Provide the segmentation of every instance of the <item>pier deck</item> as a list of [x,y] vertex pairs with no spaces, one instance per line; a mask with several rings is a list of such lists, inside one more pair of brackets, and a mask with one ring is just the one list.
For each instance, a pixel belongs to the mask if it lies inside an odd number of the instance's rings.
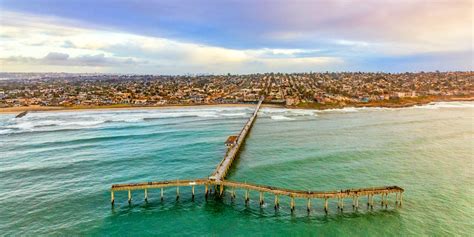
[[252,115],[246,123],[238,135],[236,139],[235,144],[230,147],[226,154],[224,158],[218,165],[213,173],[209,178],[218,181],[219,181],[224,179],[234,160],[238,154],[241,146],[245,140],[257,116],[259,110],[263,101],[263,98],[261,98],[258,103]]
[[287,196],[291,198],[290,206],[293,211],[294,207],[294,199],[296,198],[308,200],[308,209],[309,211],[311,199],[325,199],[325,210],[327,211],[328,199],[338,199],[338,208],[343,209],[344,198],[352,198],[353,202],[353,207],[359,207],[359,198],[366,196],[368,206],[374,207],[374,195],[381,195],[381,206],[388,206],[388,195],[394,193],[396,198],[395,202],[398,206],[402,204],[402,194],[405,190],[397,186],[392,186],[354,189],[350,189],[335,191],[307,191],[287,189],[269,186],[223,180],[219,181],[215,181],[208,179],[197,179],[193,180],[180,180],[136,183],[134,184],[122,184],[112,185],[111,192],[112,204],[114,201],[114,192],[119,191],[128,191],[128,201],[131,202],[132,197],[131,190],[144,190],[146,201],[148,198],[148,189],[161,189],[161,194],[160,198],[163,199],[164,188],[176,187],[176,198],[179,198],[179,187],[192,187],[192,197],[194,200],[195,192],[194,186],[204,186],[206,198],[213,189],[215,194],[223,196],[225,188],[230,189],[231,198],[236,198],[235,189],[240,189],[245,190],[245,198],[246,204],[249,200],[249,191],[259,192],[260,196],[260,204],[262,205],[264,201],[264,193],[275,195],[275,208],[279,207],[278,196]]
[[205,198],[214,190],[214,194],[222,196],[225,188],[231,188],[231,199],[236,197],[235,189],[241,189],[245,190],[245,202],[248,203],[250,191],[259,192],[260,196],[260,206],[264,201],[264,194],[268,193],[275,196],[275,208],[279,208],[279,196],[287,196],[291,198],[290,207],[293,212],[295,205],[294,198],[307,199],[307,207],[309,212],[311,205],[311,199],[325,199],[324,209],[327,211],[328,207],[328,199],[338,199],[338,209],[342,210],[344,205],[344,198],[352,198],[352,203],[354,208],[359,207],[359,197],[363,196],[367,196],[367,205],[373,207],[374,203],[374,195],[381,195],[381,205],[387,207],[388,203],[388,195],[392,193],[396,193],[396,204],[401,206],[402,200],[403,188],[396,186],[374,187],[370,188],[350,189],[335,191],[306,191],[281,188],[269,186],[245,183],[234,181],[225,180],[228,171],[232,165],[240,150],[240,149],[253,125],[264,98],[261,97],[252,115],[246,123],[238,135],[229,138],[226,144],[229,148],[224,157],[211,175],[207,178],[188,180],[160,181],[156,182],[149,182],[125,184],[114,184],[111,188],[111,203],[114,204],[114,192],[121,191],[128,191],[128,201],[131,202],[132,196],[132,190],[144,190],[144,196],[146,201],[148,198],[148,189],[161,189],[161,200],[163,200],[164,188],[168,188],[172,187],[176,188],[176,198],[179,199],[179,187],[192,187],[192,198],[194,199],[196,186],[205,186]]

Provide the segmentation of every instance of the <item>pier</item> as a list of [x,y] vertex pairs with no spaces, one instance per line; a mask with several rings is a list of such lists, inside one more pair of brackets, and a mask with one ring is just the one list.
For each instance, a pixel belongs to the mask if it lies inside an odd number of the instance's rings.
[[257,116],[258,111],[259,111],[264,98],[262,97],[259,101],[252,115],[246,123],[238,135],[229,137],[228,142],[225,143],[229,148],[224,158],[218,165],[213,173],[209,178],[210,179],[218,182],[224,179],[234,160],[237,156],[241,146],[245,140],[249,132],[252,127]]
[[303,199],[307,201],[306,207],[308,212],[312,211],[311,204],[311,200],[320,199],[324,202],[323,206],[326,213],[328,212],[329,200],[333,199],[337,200],[337,207],[341,212],[344,208],[344,199],[351,199],[353,209],[359,209],[359,199],[364,197],[367,204],[367,208],[374,208],[375,204],[374,198],[379,196],[380,206],[387,208],[389,194],[395,195],[395,206],[402,206],[404,188],[396,186],[373,187],[369,188],[350,189],[335,191],[308,191],[288,189],[256,184],[244,183],[236,181],[230,181],[225,178],[234,161],[237,157],[241,147],[248,135],[256,119],[264,98],[265,97],[261,97],[252,115],[237,135],[230,136],[225,143],[228,149],[224,157],[213,172],[208,178],[204,178],[191,180],[178,180],[124,184],[114,184],[111,188],[111,202],[113,206],[115,202],[115,192],[122,191],[128,191],[128,202],[131,203],[132,199],[132,191],[142,190],[144,200],[148,201],[148,190],[153,189],[160,189],[160,200],[164,201],[164,189],[176,188],[176,200],[180,199],[180,187],[186,187],[191,188],[191,197],[193,201],[195,197],[195,187],[204,187],[204,195],[207,199],[210,194],[220,197],[230,193],[231,200],[236,199],[236,190],[243,190],[245,194],[243,199],[247,205],[250,200],[250,192],[257,192],[259,195],[259,203],[261,208],[265,201],[265,194],[273,196],[273,204],[275,209],[280,208],[280,197],[284,196],[289,197],[290,201],[289,206],[292,213],[295,209],[295,199]]

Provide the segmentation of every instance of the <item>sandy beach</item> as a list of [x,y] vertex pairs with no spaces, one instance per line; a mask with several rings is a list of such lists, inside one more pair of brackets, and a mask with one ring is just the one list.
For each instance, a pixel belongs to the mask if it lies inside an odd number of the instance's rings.
[[[22,106],[16,107],[0,108],[0,114],[16,114],[20,113],[24,111],[35,112],[55,112],[62,111],[60,112],[75,111],[80,111],[103,110],[132,110],[155,109],[162,109],[193,108],[198,107],[202,108],[215,107],[243,107],[252,106],[255,104],[206,104],[204,105],[174,105],[152,106],[139,106],[123,105],[101,106],[83,106],[71,107],[49,106]],[[283,105],[270,104],[266,104],[261,107],[267,107],[284,108]]]

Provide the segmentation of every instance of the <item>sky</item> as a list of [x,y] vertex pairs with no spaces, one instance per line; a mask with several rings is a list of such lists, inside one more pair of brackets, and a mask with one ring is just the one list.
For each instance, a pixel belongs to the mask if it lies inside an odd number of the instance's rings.
[[410,71],[458,71],[474,70],[473,1],[468,0],[208,0],[11,0],[0,0],[0,72],[78,72],[156,74],[240,74],[274,72],[361,71],[403,72]]

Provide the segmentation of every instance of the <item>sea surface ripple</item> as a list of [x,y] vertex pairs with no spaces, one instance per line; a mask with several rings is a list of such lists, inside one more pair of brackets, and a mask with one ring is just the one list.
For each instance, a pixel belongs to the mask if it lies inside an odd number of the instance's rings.
[[[253,111],[253,107],[226,107],[48,112],[31,113],[18,120],[12,115],[0,115],[0,234],[5,235],[151,235],[180,236],[184,235],[281,236],[309,236],[314,235],[337,236],[369,236],[392,235],[425,236],[470,236],[474,231],[474,176],[473,172],[474,156],[474,102],[451,102],[397,109],[377,108],[350,108],[320,111],[263,108],[238,159],[230,171],[228,179],[295,189],[327,191],[370,186],[397,185],[405,188],[403,208],[393,208],[394,196],[390,197],[390,208],[382,209],[379,205],[371,212],[363,205],[357,212],[347,208],[344,213],[337,213],[336,202],[330,202],[329,215],[324,214],[322,200],[313,200],[313,212],[307,214],[305,200],[298,200],[295,215],[289,211],[289,199],[281,197],[281,210],[275,211],[272,206],[273,198],[267,195],[264,207],[258,208],[258,193],[252,193],[250,205],[244,206],[243,192],[239,192],[236,201],[232,202],[228,196],[221,200],[204,200],[202,188],[196,188],[197,199],[191,203],[189,189],[181,188],[181,200],[175,202],[175,189],[166,189],[164,202],[159,201],[159,190],[149,190],[149,203],[144,203],[142,191],[133,192],[133,203],[128,205],[126,192],[117,192],[115,208],[110,205],[110,184],[119,183],[170,180],[207,177],[226,153],[224,143],[228,135],[237,134]],[[366,199],[361,197],[361,203],[366,204]],[[350,200],[346,200],[346,207],[350,206]]]

